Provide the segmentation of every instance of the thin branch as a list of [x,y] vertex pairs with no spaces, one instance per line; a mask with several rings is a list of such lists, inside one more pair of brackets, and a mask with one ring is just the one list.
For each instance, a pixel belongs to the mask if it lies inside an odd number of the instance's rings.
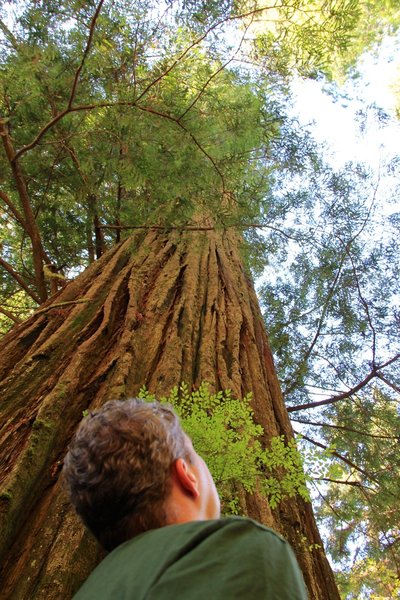
[[294,412],[311,408],[332,404],[338,401],[350,398],[369,383],[373,378],[377,377],[378,372],[384,368],[397,361],[400,357],[400,352],[393,357],[381,365],[372,368],[371,372],[357,385],[347,391],[332,397],[325,400],[313,402],[297,406],[292,406],[287,408],[288,412]]
[[352,486],[355,487],[362,487],[363,485],[361,482],[355,481],[337,480],[329,478],[324,477],[321,477],[317,478],[313,478],[315,482],[316,481],[323,481],[331,483],[346,485]]
[[[63,151],[64,146],[62,142],[57,150],[55,155],[53,158],[52,163],[50,167],[46,183],[44,187],[43,193],[41,195],[41,199],[38,203],[36,207],[35,216],[36,221],[40,211],[43,205],[45,205],[47,196],[52,180],[54,171],[56,166]],[[44,251],[43,258],[46,264],[48,264],[52,262]]]
[[17,222],[19,222],[23,229],[28,233],[25,220],[22,214],[10,199],[6,193],[0,190],[0,197],[4,202],[7,206],[15,218]]
[[[100,0],[94,15],[91,21],[89,35],[82,59],[81,63],[76,72],[72,87],[69,101],[67,107],[62,111],[53,117],[40,131],[31,143],[24,146],[19,150],[15,154],[13,161],[18,160],[23,154],[37,145],[41,139],[47,132],[50,129],[68,114],[74,112],[85,110],[90,110],[101,106],[96,104],[74,107],[73,108],[72,103],[75,97],[79,77],[88,53],[89,53],[93,37],[96,22],[103,4],[105,0]],[[104,103],[108,106],[114,105],[117,103]]]
[[[315,480],[311,482],[314,487],[324,503],[328,506],[332,513],[343,523],[353,528],[354,523],[352,523],[337,510],[328,500],[322,493],[318,486]],[[376,515],[376,512],[365,489],[360,485],[359,490],[366,500],[370,510]],[[361,528],[359,524],[354,527],[354,531],[360,531],[362,536],[363,534],[370,539],[374,539],[374,537],[370,534],[369,530],[366,531]],[[398,562],[393,550],[390,546],[390,542],[386,545],[388,549],[391,554],[395,564],[398,565]],[[380,532],[381,532],[387,541],[388,541],[387,533],[379,527]],[[399,538],[393,542],[395,543],[400,540]],[[400,569],[397,567],[398,573]]]
[[48,297],[46,283],[44,278],[42,257],[44,256],[44,251],[41,237],[39,229],[32,206],[27,186],[26,178],[19,163],[15,158],[16,156],[12,141],[6,122],[0,119],[0,134],[7,158],[9,162],[17,191],[20,199],[24,215],[25,225],[25,229],[31,241],[33,262],[35,273],[35,281],[40,299],[43,303]]
[[74,149],[70,147],[66,141],[63,141],[63,145],[66,149],[70,156],[81,178],[83,183],[87,186],[88,184],[88,180],[86,176],[83,172],[80,165],[79,161],[77,157]]
[[260,223],[236,223],[228,225],[219,228],[214,226],[206,226],[202,227],[196,226],[169,226],[147,225],[133,226],[111,225],[101,225],[100,227],[104,229],[133,230],[141,229],[150,230],[154,229],[157,230],[176,230],[209,231],[217,229],[222,229],[224,230],[232,228],[245,229],[270,229],[290,239],[294,239],[292,237],[275,227]]
[[398,393],[400,393],[400,387],[391,382],[385,377],[384,377],[382,373],[377,372],[377,377],[388,386]]
[[[320,386],[312,384],[307,383],[306,386],[310,391],[309,392],[310,394],[318,396],[325,395],[326,395],[326,391],[330,391],[336,393],[341,393],[342,390],[338,388],[334,388],[324,387],[324,392],[322,391]],[[316,392],[311,391],[312,387],[313,388],[321,391]]]
[[101,10],[104,0],[100,0],[95,12],[90,23],[89,34],[85,49],[82,58],[81,62],[75,74],[74,82],[73,83],[69,100],[67,107],[67,111],[71,109],[75,96],[80,74],[82,70],[87,56],[90,50],[92,42],[97,19]]
[[17,39],[14,35],[5,24],[1,19],[0,22],[0,29],[3,33],[15,51],[19,49],[19,45]]
[[349,242],[348,241],[347,247],[350,248],[350,245],[355,241],[357,237],[359,237],[364,230],[367,224],[371,214],[373,207],[376,202],[376,198],[380,184],[381,175],[380,166],[378,170],[377,178],[373,193],[371,202],[366,215],[359,229],[353,236]]
[[247,25],[239,43],[233,55],[213,73],[202,87],[197,95],[191,103],[180,116],[178,120],[181,121],[199,100],[212,80],[232,62],[235,58],[239,52],[241,48],[247,32],[249,28],[253,21],[253,18],[249,24]]
[[291,421],[298,423],[314,426],[322,427],[326,427],[346,431],[352,433],[356,433],[365,436],[381,439],[395,440],[399,440],[399,436],[393,436],[373,434],[363,431],[348,427],[324,422],[317,422],[293,418]]
[[237,20],[243,19],[249,16],[254,16],[259,13],[275,7],[261,7],[263,8],[254,9],[241,14],[221,19],[212,25],[202,34],[191,43],[173,62],[165,71],[149,84],[141,93],[137,99],[138,101],[147,94],[147,92],[170,73],[192,49],[200,44],[211,32],[224,23]]
[[197,95],[191,103],[178,118],[178,121],[181,121],[193,107],[198,101],[205,91],[207,87],[214,78],[233,60],[231,58],[223,64],[213,73],[202,87]]
[[152,108],[141,105],[137,105],[136,102],[124,101],[119,101],[115,102],[105,102],[93,104],[83,105],[68,108],[60,113],[45,125],[36,137],[31,143],[24,146],[13,156],[13,163],[26,152],[36,146],[49,129],[55,125],[64,117],[68,114],[75,112],[87,111],[99,108],[110,108],[120,106],[128,106],[146,112],[150,113],[173,122],[188,134],[195,144],[206,157],[212,163],[220,178],[224,189],[224,179],[223,175],[215,161],[201,145],[194,136],[183,124],[179,122],[177,118]]
[[[114,106],[117,104],[109,102],[107,103],[91,104],[85,105],[81,105],[65,109],[56,116],[51,119],[40,131],[37,135],[32,142],[24,146],[17,151],[13,159],[14,161],[18,160],[21,156],[31,149],[37,145],[45,134],[55,125],[68,114],[75,112],[87,111],[92,110],[97,108],[101,108]],[[124,105],[132,105],[132,103],[124,103]],[[117,103],[119,105],[121,104]]]
[[22,320],[20,319],[15,315],[11,312],[4,308],[0,307],[0,312],[15,323],[18,324],[22,322]]
[[35,292],[31,290],[19,273],[16,272],[10,264],[0,257],[0,264],[19,284],[24,290],[38,305],[42,302]]
[[351,264],[359,298],[364,308],[365,313],[367,317],[368,322],[370,329],[372,332],[372,364],[375,365],[376,353],[376,337],[377,337],[375,328],[373,324],[368,304],[364,297],[362,293],[361,288],[354,261],[349,251],[349,245],[344,245],[341,239],[340,240],[344,247]]
[[325,450],[329,450],[331,454],[349,466],[362,474],[369,479],[377,483],[378,483],[376,479],[369,473],[339,453],[335,451],[331,451],[326,445],[311,438],[299,432],[294,431],[295,434],[300,436],[304,439],[312,444],[317,446]]
[[[303,312],[296,317],[289,318],[286,322],[282,322],[281,327],[283,329],[293,324],[303,320],[305,317],[309,316],[315,312],[320,307],[317,307],[313,306],[312,308]],[[309,386],[307,387],[317,387],[315,386],[307,385]]]
[[[327,363],[330,368],[331,366],[331,368],[335,374],[336,379],[336,383],[339,382],[345,386],[347,386],[347,383],[344,378],[344,375],[340,373],[339,367],[332,362],[328,357],[322,355],[317,352],[316,351],[315,356],[316,358]],[[339,390],[332,390],[335,391],[339,392]]]
[[195,137],[179,119],[172,116],[166,113],[163,113],[152,108],[141,105],[135,104],[136,108],[145,112],[147,112],[174,122],[177,125],[187,134],[188,134],[194,143],[199,149],[213,165],[221,180],[223,189],[223,192],[225,192],[225,188],[224,177],[218,166],[215,161],[212,157],[203,147],[198,141]]
[[311,483],[316,490],[319,496],[321,497],[323,502],[328,506],[331,511],[340,521],[345,523],[350,526],[350,522],[347,520],[336,510],[322,493],[320,489],[315,480],[312,480]]
[[297,385],[299,376],[307,362],[320,336],[322,328],[324,324],[328,308],[336,288],[342,269],[345,259],[345,252],[342,256],[336,275],[328,291],[323,305],[322,310],[313,339],[302,359],[296,371],[293,376],[293,383],[286,391],[285,389],[286,394],[290,394]]
[[371,414],[370,410],[369,410],[364,406],[363,402],[360,398],[356,396],[352,401],[355,411],[362,414],[365,421],[370,421],[371,425],[377,430],[381,432],[385,435],[389,435],[388,428],[390,432],[390,425],[386,422],[382,422],[382,420],[377,417]]

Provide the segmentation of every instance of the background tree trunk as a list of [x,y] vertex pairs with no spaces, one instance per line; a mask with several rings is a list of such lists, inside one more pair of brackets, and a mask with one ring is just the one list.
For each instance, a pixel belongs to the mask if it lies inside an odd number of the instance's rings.
[[[107,253],[45,304],[26,322],[16,326],[0,343],[1,452],[0,548],[3,564],[1,576],[4,597],[21,600],[70,598],[98,561],[101,556],[95,542],[79,523],[62,491],[58,476],[67,445],[85,409],[98,407],[107,400],[134,396],[143,385],[156,394],[167,394],[174,385],[184,381],[192,388],[207,380],[211,389],[230,389],[239,397],[251,391],[256,420],[265,428],[265,442],[277,435],[293,436],[277,379],[255,292],[240,258],[240,238],[231,232],[191,231],[163,234],[150,231],[132,236]],[[312,599],[337,600],[339,596],[313,517],[311,506],[300,498],[285,501],[273,512],[264,499],[256,494],[245,498],[248,514],[281,532],[294,546]]]
[[31,241],[33,262],[35,274],[35,280],[40,301],[44,302],[48,297],[47,289],[43,269],[43,259],[47,259],[42,245],[41,236],[31,204],[25,178],[18,160],[16,159],[16,155],[8,129],[0,119],[0,133],[7,158],[9,162],[15,186],[18,192],[24,215],[23,221],[25,230]]

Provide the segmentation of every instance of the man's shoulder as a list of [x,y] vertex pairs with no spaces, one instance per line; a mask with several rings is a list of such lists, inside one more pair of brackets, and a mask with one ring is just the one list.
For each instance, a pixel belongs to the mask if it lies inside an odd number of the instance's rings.
[[204,554],[214,554],[219,551],[231,553],[233,549],[238,553],[242,547],[248,557],[250,548],[253,556],[260,554],[278,551],[282,548],[290,545],[277,532],[247,517],[238,517],[234,516],[214,520],[194,521],[169,525],[140,534],[119,546],[105,558],[101,566],[106,571],[122,569],[131,556],[140,557],[140,562],[149,565],[157,565],[157,571],[187,555],[200,557]]
[[283,537],[273,529],[258,522],[248,517],[232,516],[233,517],[227,517],[219,520],[221,524],[221,527],[225,527],[233,529],[243,530],[244,531],[262,533],[277,539],[278,541],[286,543]]
[[112,554],[119,555],[134,552],[144,552],[147,547],[152,548],[152,553],[156,547],[163,553],[165,548],[169,548],[169,552],[174,548],[180,553],[193,552],[196,547],[208,543],[214,543],[227,545],[250,544],[256,546],[260,544],[264,547],[270,548],[289,545],[287,541],[272,529],[246,517],[239,517],[235,516],[203,521],[194,521],[170,525],[157,529],[151,530],[139,535],[118,547]]
[[[248,518],[230,517],[216,520],[195,521],[171,525],[143,533],[118,547],[104,560],[90,577],[77,596],[77,600],[91,600],[95,598],[131,598],[133,591],[138,599],[172,597],[172,590],[181,589],[179,598],[193,599],[203,598],[211,581],[216,598],[230,597],[235,598],[244,597],[248,590],[254,598],[264,597],[266,589],[275,590],[281,585],[281,579],[293,580],[293,576],[288,577],[287,568],[297,569],[288,543],[273,530]],[[290,594],[281,598],[304,598],[307,596]],[[257,572],[257,581],[253,580]]]
[[218,532],[238,531],[251,533],[254,532],[260,532],[276,538],[282,541],[285,541],[277,532],[270,528],[261,524],[254,520],[246,517],[231,516],[218,519],[199,521],[191,521],[178,524],[167,525],[160,528],[147,531],[132,538],[117,548],[119,550],[128,548],[132,545],[146,544],[148,542],[154,543],[155,539],[171,538],[178,539],[182,536],[183,537],[194,535],[211,535]]
[[281,535],[274,530],[250,518],[234,516],[219,519],[206,521],[197,521],[176,525],[168,526],[154,531],[154,535],[168,536],[175,537],[179,531],[184,535],[193,535],[223,537],[234,537],[238,539],[245,539],[249,536],[253,541],[258,539],[263,543],[267,538],[269,543],[283,544],[287,545],[288,543]]
[[168,525],[158,529],[151,530],[134,538],[125,544],[130,544],[136,540],[139,541],[146,539],[150,536],[154,537],[175,536],[181,532],[190,534],[202,531],[206,533],[211,533],[219,531],[239,531],[252,533],[253,532],[259,532],[275,538],[280,541],[286,543],[283,537],[274,530],[248,517],[232,516],[213,520],[197,521],[192,521],[179,524]]

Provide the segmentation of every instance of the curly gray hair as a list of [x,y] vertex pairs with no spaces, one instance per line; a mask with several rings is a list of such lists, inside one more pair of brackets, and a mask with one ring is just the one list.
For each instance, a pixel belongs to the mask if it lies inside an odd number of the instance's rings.
[[179,458],[190,459],[190,452],[178,418],[170,407],[155,402],[149,403],[136,398],[123,401],[110,401],[97,411],[84,418],[70,444],[63,466],[63,477],[72,502],[77,512],[105,549],[109,551],[139,533],[165,525],[167,521],[165,502],[170,490],[171,465]]

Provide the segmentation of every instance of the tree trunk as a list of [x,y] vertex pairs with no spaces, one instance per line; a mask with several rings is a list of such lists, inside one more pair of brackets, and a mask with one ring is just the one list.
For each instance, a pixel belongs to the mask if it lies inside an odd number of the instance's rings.
[[91,216],[95,237],[95,241],[96,259],[99,259],[104,253],[105,249],[103,232],[101,228],[97,205],[97,197],[93,194],[89,194],[88,199],[89,213]]
[[[5,597],[12,599],[68,599],[98,562],[100,555],[95,542],[79,523],[62,491],[58,475],[68,442],[85,409],[98,407],[107,400],[134,396],[143,385],[156,394],[167,394],[175,384],[185,381],[190,387],[208,381],[211,389],[230,389],[240,397],[252,390],[255,418],[265,428],[265,441],[276,435],[292,436],[291,426],[282,398],[254,289],[244,270],[239,256],[240,240],[233,232],[191,231],[163,234],[150,231],[132,236],[110,251],[51,299],[26,322],[16,326],[0,343],[1,452],[0,551],[3,562],[1,577]],[[248,514],[281,532],[295,548],[312,599],[337,600],[339,596],[313,517],[311,506],[300,498],[287,500],[272,512],[264,499],[256,494],[245,498]]]

